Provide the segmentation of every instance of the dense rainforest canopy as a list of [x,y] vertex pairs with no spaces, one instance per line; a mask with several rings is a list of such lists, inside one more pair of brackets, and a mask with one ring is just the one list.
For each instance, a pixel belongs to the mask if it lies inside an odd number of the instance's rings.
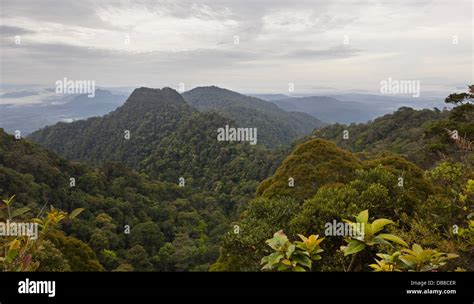
[[[39,130],[26,139],[19,139],[0,130],[0,214],[3,220],[34,220],[41,224],[41,237],[34,245],[26,238],[6,238],[1,253],[7,253],[0,261],[4,270],[85,271],[254,271],[260,270],[327,271],[389,271],[474,270],[473,234],[474,158],[471,144],[474,131],[474,104],[456,95],[448,97],[457,105],[451,111],[403,109],[364,124],[325,126],[287,146],[271,149],[263,145],[216,141],[216,129],[227,124],[240,125],[244,111],[233,118],[219,100],[219,95],[213,96],[210,103],[203,103],[200,90],[184,97],[206,109],[195,110],[175,90],[142,88],[134,91],[124,105],[108,115],[67,124],[61,123]],[[326,225],[332,222],[365,224],[366,239],[326,235]],[[282,131],[278,128],[267,139],[270,147],[277,145],[271,140]],[[215,103],[219,105],[215,112],[210,105]]]

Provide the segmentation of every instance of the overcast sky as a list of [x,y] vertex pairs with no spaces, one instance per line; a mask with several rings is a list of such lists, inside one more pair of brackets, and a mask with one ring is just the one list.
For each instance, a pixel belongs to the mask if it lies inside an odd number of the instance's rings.
[[[215,85],[243,92],[286,93],[289,83],[294,83],[295,92],[312,92],[320,90],[357,90],[375,92],[380,91],[380,82],[389,78],[402,80],[412,79],[421,81],[422,90],[448,92],[462,88],[473,81],[473,9],[471,0],[327,1],[256,1],[233,0],[229,1],[194,1],[42,0],[0,0],[1,84],[39,84],[53,87],[56,81],[65,77],[76,80],[95,80],[97,86],[125,86],[176,87],[184,82],[186,89],[202,85]],[[22,44],[15,44],[15,36],[20,36]]]

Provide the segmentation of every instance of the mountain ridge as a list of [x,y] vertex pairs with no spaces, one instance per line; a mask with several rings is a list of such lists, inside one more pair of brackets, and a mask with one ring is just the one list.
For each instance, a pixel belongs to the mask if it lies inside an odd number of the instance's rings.
[[235,121],[238,125],[246,127],[256,127],[259,131],[259,142],[268,147],[275,147],[282,144],[285,145],[289,144],[294,140],[311,132],[315,129],[325,125],[323,122],[307,114],[281,110],[276,104],[254,97],[241,94],[240,93],[214,86],[207,86],[205,87],[198,87],[183,93],[183,97],[187,102],[198,110],[203,112],[214,111]]

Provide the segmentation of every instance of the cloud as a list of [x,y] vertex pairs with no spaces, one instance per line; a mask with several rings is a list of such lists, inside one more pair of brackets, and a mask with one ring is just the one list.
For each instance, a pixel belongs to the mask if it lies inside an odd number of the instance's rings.
[[0,36],[12,36],[19,35],[30,34],[34,33],[34,31],[26,29],[20,27],[12,26],[0,25]]
[[[278,92],[290,82],[296,82],[298,88],[351,86],[342,89],[376,89],[381,80],[389,77],[426,79],[426,83],[444,90],[442,83],[463,83],[472,78],[469,68],[472,64],[472,25],[471,4],[469,0],[459,0],[455,6],[444,0],[391,1],[353,0],[330,1],[326,0],[264,0],[260,1],[240,0],[203,1],[143,0],[85,0],[81,1],[65,0],[2,0],[0,39],[2,46],[0,83],[39,83],[48,84],[62,77],[97,80],[99,85],[156,85],[180,83],[218,84],[225,87],[248,88],[255,92],[260,87]],[[15,45],[12,37],[22,35],[22,45]],[[459,44],[452,44],[454,35],[458,38]]]

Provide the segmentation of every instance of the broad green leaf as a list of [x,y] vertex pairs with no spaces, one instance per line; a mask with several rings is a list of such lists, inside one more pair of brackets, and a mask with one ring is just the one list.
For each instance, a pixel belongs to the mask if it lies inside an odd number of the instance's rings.
[[285,259],[280,262],[286,265],[289,266],[293,265],[292,264],[291,261],[287,259]]
[[303,267],[297,266],[295,266],[292,270],[295,272],[306,272],[306,271]]
[[380,245],[389,245],[391,244],[387,241],[381,238],[376,237],[375,239],[374,237],[374,243]]
[[417,259],[420,261],[428,260],[432,257],[435,252],[432,250],[423,250],[417,255]]
[[374,234],[378,232],[383,229],[383,227],[389,224],[393,224],[394,222],[388,219],[383,219],[383,218],[381,219],[377,219],[373,221],[371,225],[372,230],[372,234]]
[[357,253],[363,250],[366,246],[363,242],[356,240],[350,240],[348,244],[349,245],[345,247],[344,252],[344,256],[345,256]]
[[304,255],[294,255],[293,258],[293,260],[297,262],[299,264],[306,267],[311,268],[312,262],[310,258],[308,256]]
[[273,249],[278,251],[282,249],[283,245],[287,243],[288,242],[288,238],[287,237],[283,232],[282,229],[274,234],[273,238],[266,241],[267,244]]
[[[268,262],[269,265],[272,266],[278,263],[284,256],[282,254],[278,253],[273,253],[266,257],[263,257],[267,259],[264,261]],[[262,260],[263,262],[263,259]]]
[[418,254],[422,253],[423,252],[423,248],[419,245],[417,244],[413,244],[412,248],[415,253]]
[[298,248],[304,251],[308,250],[307,245],[303,242],[297,242],[299,241],[295,242],[296,246],[295,244],[296,248]]
[[74,210],[70,213],[69,218],[73,219],[75,218],[86,209],[82,208],[78,208]]
[[290,269],[292,267],[285,264],[280,263],[277,267],[277,270],[280,271],[286,271]]
[[[356,226],[352,228],[354,229],[353,231],[357,233],[359,233],[361,232],[357,230],[363,230],[364,234],[364,236],[369,236],[373,235],[374,232],[372,230],[372,225],[368,223],[360,223],[358,227],[356,224]],[[362,229],[359,229],[361,225],[362,225]]]
[[416,258],[414,256],[408,255],[401,255],[399,258],[400,262],[401,261],[411,268],[415,266],[417,262]]
[[376,270],[381,268],[379,266],[378,264],[372,264],[368,265],[368,266]]
[[357,222],[362,223],[367,223],[368,221],[369,214],[368,210],[363,210],[365,211],[360,212],[358,216],[356,218]]
[[406,248],[405,248],[401,250],[403,253],[407,253],[414,256],[416,255],[416,253],[410,249]]
[[397,236],[390,234],[380,234],[375,238],[380,238],[391,241],[392,242],[399,244],[403,246],[408,247],[408,245],[404,240]]
[[291,244],[288,247],[286,254],[286,257],[289,258],[291,257],[295,250],[295,245]]

